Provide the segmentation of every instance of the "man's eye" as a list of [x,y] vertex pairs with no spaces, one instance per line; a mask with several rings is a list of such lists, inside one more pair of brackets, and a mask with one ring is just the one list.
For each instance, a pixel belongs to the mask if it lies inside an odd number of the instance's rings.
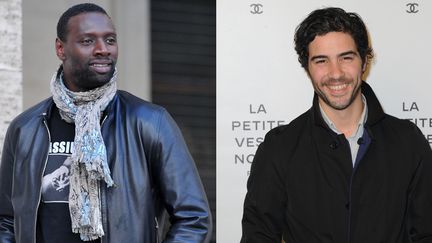
[[351,56],[345,56],[341,59],[344,61],[352,61],[354,58]]
[[325,59],[317,59],[316,61],[315,59],[315,64],[320,64],[325,63]]
[[111,38],[107,38],[106,41],[108,44],[115,44],[116,43],[116,39],[112,37]]
[[81,40],[81,44],[88,45],[92,44],[93,42],[93,40],[89,39],[83,39],[85,40]]

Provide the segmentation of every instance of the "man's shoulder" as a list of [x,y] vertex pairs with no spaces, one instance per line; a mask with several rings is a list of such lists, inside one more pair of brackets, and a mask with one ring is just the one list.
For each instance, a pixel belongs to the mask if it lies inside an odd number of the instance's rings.
[[382,127],[386,128],[391,129],[398,133],[410,133],[419,131],[419,129],[416,124],[407,119],[403,119],[387,114],[385,114],[382,123]]
[[11,125],[17,126],[21,126],[25,124],[33,122],[36,118],[38,120],[48,112],[53,103],[52,97],[50,97],[32,106],[21,113],[12,120]]
[[159,105],[150,102],[136,96],[126,91],[122,90],[118,90],[117,94],[116,103],[117,103],[115,108],[117,113],[126,115],[130,119],[135,120],[140,120],[147,123],[153,123],[158,121],[162,118],[168,116],[168,113],[165,108]]
[[407,119],[398,118],[388,114],[385,114],[384,118],[381,122],[380,126],[378,126],[381,131],[378,131],[372,126],[373,135],[380,134],[384,137],[381,138],[386,140],[391,139],[406,147],[416,147],[420,143],[425,143],[426,139],[419,127],[414,123]]
[[287,140],[295,140],[304,132],[306,127],[310,122],[311,117],[310,112],[310,110],[308,110],[288,123],[289,124],[279,126],[270,130],[266,135],[265,139],[269,142],[273,142],[280,143]]
[[122,90],[118,90],[117,93],[117,97],[119,104],[123,109],[126,108],[129,110],[133,110],[134,112],[138,112],[137,115],[139,115],[141,111],[142,112],[158,113],[165,112],[165,108],[159,105],[150,102],[134,95],[126,91]]

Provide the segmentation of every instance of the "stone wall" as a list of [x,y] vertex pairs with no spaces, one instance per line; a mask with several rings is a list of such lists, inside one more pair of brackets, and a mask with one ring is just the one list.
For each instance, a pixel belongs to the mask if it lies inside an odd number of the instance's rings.
[[22,109],[22,15],[21,0],[0,0],[0,85],[0,157],[2,149],[5,133],[10,122]]

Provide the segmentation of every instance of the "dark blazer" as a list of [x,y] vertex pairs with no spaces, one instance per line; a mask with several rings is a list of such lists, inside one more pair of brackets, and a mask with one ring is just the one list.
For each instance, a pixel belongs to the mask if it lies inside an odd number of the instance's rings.
[[432,154],[430,146],[418,128],[411,122],[393,117],[384,113],[370,86],[363,82],[362,92],[366,99],[368,107],[368,113],[364,136],[359,150],[360,158],[353,169],[349,145],[343,134],[339,136],[331,130],[324,121],[319,110],[318,99],[315,94],[312,108],[287,125],[273,129],[267,134],[263,143],[259,146],[252,164],[251,174],[248,180],[248,191],[244,202],[243,229],[242,243],[279,243],[283,238],[286,243],[387,243],[432,242]]
[[[194,163],[189,153],[178,128],[173,120],[163,108],[144,101],[124,91],[118,92],[105,111],[101,129],[107,151],[108,161],[115,187],[107,188],[104,183],[101,187],[101,208],[105,235],[102,239],[102,243],[152,243],[157,242],[158,224],[157,217],[163,208],[167,210],[172,225],[164,242],[208,242],[211,230],[211,218],[206,197]],[[53,100],[49,98],[18,116],[10,125],[5,140],[0,167],[0,242],[35,243],[37,213],[41,195],[41,181],[47,159],[49,142],[49,132],[46,121],[49,117],[50,108],[54,105]]]

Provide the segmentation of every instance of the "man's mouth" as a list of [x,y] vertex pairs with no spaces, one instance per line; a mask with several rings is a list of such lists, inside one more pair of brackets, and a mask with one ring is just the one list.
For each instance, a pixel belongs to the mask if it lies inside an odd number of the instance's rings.
[[111,71],[112,62],[94,62],[90,64],[91,69],[92,69],[96,72],[100,74],[105,74]]
[[328,88],[333,91],[339,91],[344,89],[347,88],[348,84],[346,83],[342,83],[344,84],[332,85],[327,85]]
[[350,80],[346,79],[342,80],[331,80],[325,83],[324,85],[325,87],[328,91],[330,96],[338,97],[346,95],[349,90],[352,83]]

